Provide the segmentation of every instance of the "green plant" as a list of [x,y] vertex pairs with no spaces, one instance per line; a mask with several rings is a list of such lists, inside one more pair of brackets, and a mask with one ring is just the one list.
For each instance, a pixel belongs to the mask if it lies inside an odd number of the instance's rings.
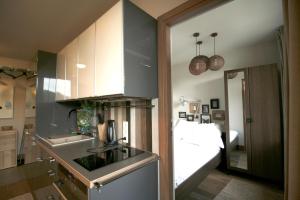
[[79,129],[80,132],[85,133],[91,132],[93,118],[94,112],[95,107],[93,103],[85,101],[81,103],[81,107],[77,112],[77,125]]

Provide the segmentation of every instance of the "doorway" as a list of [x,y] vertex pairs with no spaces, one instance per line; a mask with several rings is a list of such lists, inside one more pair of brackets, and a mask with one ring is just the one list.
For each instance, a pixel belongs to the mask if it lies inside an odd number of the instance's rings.
[[[188,2],[179,8],[174,10],[159,18],[159,46],[160,44],[159,53],[159,65],[161,66],[159,69],[159,85],[160,90],[159,94],[159,98],[160,136],[160,144],[161,168],[161,198],[166,199],[171,199],[173,192],[171,188],[167,185],[173,185],[173,172],[172,155],[173,151],[172,142],[172,137],[174,136],[174,132],[171,133],[171,128],[174,124],[174,118],[175,114],[172,111],[172,106],[174,101],[173,94],[171,91],[172,85],[172,77],[171,60],[170,56],[172,55],[171,46],[171,39],[170,35],[172,32],[172,27],[179,24],[192,17],[199,15],[221,6],[231,1],[194,1],[192,2]],[[193,40],[192,36],[193,32],[191,31],[189,35],[191,40]],[[172,123],[170,119],[173,119],[173,125]],[[186,51],[185,47],[183,51]],[[247,65],[242,67],[248,67]],[[178,100],[181,98],[175,98]]]

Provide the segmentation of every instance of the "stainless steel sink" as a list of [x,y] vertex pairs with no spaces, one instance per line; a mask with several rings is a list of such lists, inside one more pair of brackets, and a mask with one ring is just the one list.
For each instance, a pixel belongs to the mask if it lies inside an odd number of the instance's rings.
[[46,138],[48,139],[43,138],[43,140],[53,147],[54,147],[62,145],[74,143],[86,141],[94,139],[95,138],[84,135],[74,135],[76,136],[72,136],[57,138]]

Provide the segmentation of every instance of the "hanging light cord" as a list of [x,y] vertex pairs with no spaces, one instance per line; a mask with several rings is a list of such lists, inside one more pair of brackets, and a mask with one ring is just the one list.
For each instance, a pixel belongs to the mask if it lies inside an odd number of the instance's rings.
[[214,43],[214,55],[216,55],[215,52],[216,52],[215,49],[216,51],[215,38],[217,37],[218,33],[214,32],[216,33],[213,33],[209,36],[213,37]]
[[214,55],[216,55],[215,52],[215,36],[214,39]]
[[196,56],[198,56],[198,51],[197,42],[197,38],[199,37],[195,37],[196,50]]

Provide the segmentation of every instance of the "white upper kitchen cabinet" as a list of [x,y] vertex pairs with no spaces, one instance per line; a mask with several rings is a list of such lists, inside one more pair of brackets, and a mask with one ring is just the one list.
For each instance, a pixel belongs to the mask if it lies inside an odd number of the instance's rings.
[[65,93],[65,99],[76,99],[77,97],[78,91],[78,87],[77,72],[78,74],[77,67],[77,60],[78,54],[77,56],[78,46],[78,41],[79,40],[75,39],[68,45],[67,46],[65,50],[66,58],[66,81],[65,88],[66,86]]
[[66,67],[66,58],[65,49],[62,49],[57,55],[57,59],[56,76],[56,80],[57,78],[56,85],[56,101],[58,101],[65,100],[66,88]]
[[123,41],[123,22],[122,1],[120,1],[96,21],[96,36],[95,69],[95,96],[99,96],[120,94],[124,94],[124,64]]
[[128,0],[122,0],[117,3],[107,12],[96,21],[96,36],[95,69],[95,96],[104,96],[108,95],[132,97],[138,97],[151,99],[157,97],[157,21]]
[[[58,54],[57,69],[57,79],[64,79],[63,71],[65,71],[64,95],[57,94],[57,100],[82,99],[82,98],[112,96],[121,97],[134,97],[151,99],[157,97],[157,21],[128,0],[122,0],[118,2],[104,14],[93,24],[82,33]],[[65,57],[65,65],[62,64],[62,53]]]
[[78,77],[77,76],[78,82],[78,96],[76,97],[81,98],[90,97],[94,96],[94,92],[95,62],[95,23],[93,23],[90,27],[83,32],[78,38],[78,59],[77,63]]

